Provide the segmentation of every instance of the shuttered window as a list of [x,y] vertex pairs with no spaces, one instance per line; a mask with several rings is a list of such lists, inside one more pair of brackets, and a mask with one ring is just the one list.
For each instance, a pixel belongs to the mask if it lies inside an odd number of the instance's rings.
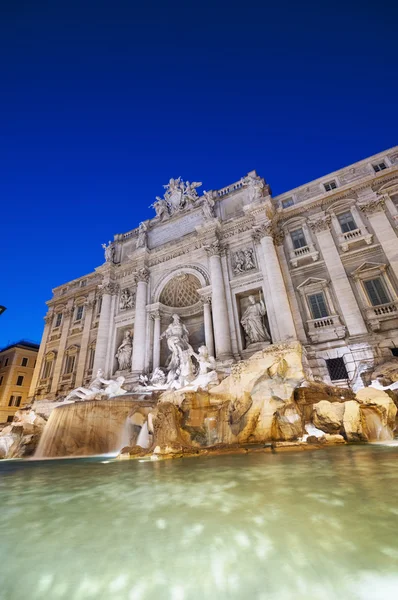
[[352,215],[350,211],[348,211],[337,216],[341,227],[342,232],[345,233],[352,231],[357,229],[357,226]]
[[294,248],[294,249],[298,249],[306,246],[307,244],[303,229],[299,229],[295,230],[290,233]]
[[328,311],[324,295],[321,291],[320,293],[313,294],[308,296],[308,300],[312,317],[314,319],[324,318],[329,315],[329,311]]
[[387,292],[381,278],[371,279],[363,282],[370,301],[373,306],[377,306],[379,305],[386,304],[391,301],[388,296]]

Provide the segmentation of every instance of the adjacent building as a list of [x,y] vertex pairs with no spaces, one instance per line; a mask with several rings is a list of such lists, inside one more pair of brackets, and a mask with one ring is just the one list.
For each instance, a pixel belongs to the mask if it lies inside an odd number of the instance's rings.
[[21,341],[10,345],[0,350],[0,423],[11,421],[16,411],[27,403],[28,397],[39,349],[39,345],[22,339]]
[[[31,396],[53,398],[89,381],[100,366],[109,377],[121,372],[132,385],[141,373],[152,373],[156,367],[166,367],[168,350],[161,334],[167,327],[173,314],[177,313],[188,329],[190,342],[195,350],[204,343],[225,370],[234,362],[248,357],[263,345],[298,340],[305,346],[312,375],[329,383],[344,385],[358,383],[361,373],[375,363],[398,353],[398,146],[277,196],[273,198],[269,184],[254,171],[221,189],[199,194],[200,184],[171,179],[165,187],[166,193],[154,202],[155,216],[132,230],[119,234],[105,248],[105,262],[91,273],[54,289],[48,305],[44,331],[30,392]],[[243,316],[249,304],[257,305],[267,337],[254,343],[244,326]]]

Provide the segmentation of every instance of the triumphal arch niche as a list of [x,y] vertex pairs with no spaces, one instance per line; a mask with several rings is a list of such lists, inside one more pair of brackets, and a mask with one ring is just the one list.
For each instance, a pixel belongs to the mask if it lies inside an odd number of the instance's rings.
[[[159,299],[160,325],[162,333],[169,325],[172,314],[178,314],[188,330],[190,343],[196,352],[201,345],[206,344],[204,324],[204,307],[199,291],[203,287],[197,276],[187,272],[183,272],[169,278],[165,284],[160,294]],[[160,356],[160,365],[165,367],[169,353],[165,338],[161,339]]]

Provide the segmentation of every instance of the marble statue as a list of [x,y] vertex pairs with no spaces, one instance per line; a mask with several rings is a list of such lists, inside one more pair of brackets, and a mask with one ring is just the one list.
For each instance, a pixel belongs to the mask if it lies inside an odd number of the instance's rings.
[[115,247],[113,246],[111,240],[110,242],[109,240],[108,245],[104,244],[102,244],[102,248],[104,249],[105,258],[106,262],[114,263],[115,253]]
[[156,196],[156,202],[150,205],[150,208],[154,208],[156,213],[156,218],[157,216],[161,222],[165,216],[169,216],[169,214],[168,205],[165,199],[161,198],[158,196]]
[[119,305],[119,309],[122,310],[126,310],[134,308],[135,295],[127,288],[125,288],[121,293]]
[[115,357],[118,362],[118,371],[131,370],[132,343],[132,334],[130,330],[126,330],[124,334],[123,340],[121,344],[118,348]]
[[166,385],[167,377],[162,368],[158,367],[156,367],[153,372],[149,381],[150,385],[155,386],[162,386]]
[[136,248],[146,247],[147,237],[147,231],[148,227],[146,223],[142,222],[141,222],[138,229],[138,237],[136,243]]
[[194,354],[199,366],[198,372],[194,380],[187,385],[187,389],[191,389],[196,391],[200,388],[207,389],[210,384],[217,384],[219,381],[218,375],[216,371],[216,363],[215,358],[210,356],[208,350],[207,346],[204,345],[198,348],[198,353]]
[[190,202],[195,203],[199,198],[197,191],[197,188],[201,186],[203,182],[194,182],[190,183],[189,181],[186,181],[183,190],[183,195],[189,203]]
[[172,387],[182,387],[194,378],[194,369],[191,357],[195,354],[189,342],[189,336],[187,328],[181,321],[179,315],[175,314],[172,317],[172,321],[165,331],[160,337],[160,339],[166,338],[168,348],[171,353],[168,362],[167,369],[168,373],[167,380],[167,384]]
[[260,177],[250,174],[242,179],[242,183],[248,186],[248,190],[249,202],[253,202],[257,200],[263,196],[264,182]]
[[122,389],[125,378],[121,376],[114,379],[107,380],[103,378],[103,373],[101,369],[99,369],[95,377],[90,384],[88,388],[79,387],[71,391],[64,400],[64,403],[71,403],[77,400],[91,400],[95,398],[99,395],[109,398],[114,396],[118,396],[127,393],[127,390]]
[[270,337],[264,325],[263,318],[266,313],[265,305],[261,298],[258,303],[252,294],[249,298],[249,305],[244,312],[241,321],[243,327],[245,332],[246,342],[247,346],[259,342],[270,342]]
[[99,368],[95,377],[91,382],[88,388],[80,387],[73,390],[65,397],[64,402],[65,403],[73,402],[73,399],[85,400],[97,394],[101,391],[102,385],[103,371]]
[[206,219],[210,219],[214,218],[215,214],[214,211],[215,201],[213,197],[213,191],[204,191],[203,194],[203,199],[202,210],[204,215]]

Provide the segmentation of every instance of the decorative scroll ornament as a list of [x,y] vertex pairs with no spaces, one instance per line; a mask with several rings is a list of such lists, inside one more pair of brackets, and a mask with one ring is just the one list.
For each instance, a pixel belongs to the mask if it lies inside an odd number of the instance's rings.
[[232,259],[233,271],[235,275],[246,272],[256,269],[256,266],[254,256],[254,252],[253,248],[246,248],[237,251],[233,253]]
[[143,282],[148,283],[150,274],[149,270],[145,267],[140,269],[139,269],[135,277],[137,282]]
[[278,228],[275,232],[274,237],[275,244],[278,245],[278,246],[283,244],[285,237],[285,231],[282,229]]
[[102,295],[107,294],[111,295],[115,295],[117,294],[119,290],[119,286],[117,283],[113,282],[109,282],[107,283],[102,284],[99,286],[99,290]]
[[374,198],[366,202],[359,204],[360,208],[365,215],[370,215],[380,211],[384,211],[384,205],[385,207],[386,195]]
[[252,233],[252,237],[255,242],[260,242],[263,237],[272,237],[274,232],[274,229],[271,221],[267,221],[267,222],[259,226],[254,228]]
[[322,216],[318,216],[313,219],[309,220],[309,225],[314,233],[318,233],[330,229],[331,221],[331,216],[329,215],[320,215]]
[[44,316],[44,320],[46,324],[50,323],[52,320],[54,316],[54,313],[51,311],[50,311]]
[[151,206],[155,209],[157,217],[161,220],[168,217],[193,205],[199,198],[197,190],[202,184],[201,182],[183,182],[180,177],[177,179],[170,179],[168,184],[164,185],[165,191],[163,199],[157,195],[156,200]]
[[130,290],[131,289],[126,288],[124,289],[123,289],[120,296],[119,307],[120,310],[128,310],[134,308],[135,304],[135,293]]
[[204,248],[206,252],[209,257],[214,256],[220,256],[223,250],[223,248],[219,240],[218,239],[208,245],[204,246]]
[[63,314],[64,318],[68,318],[69,317],[73,314],[74,310],[71,306],[70,308],[63,309]]

